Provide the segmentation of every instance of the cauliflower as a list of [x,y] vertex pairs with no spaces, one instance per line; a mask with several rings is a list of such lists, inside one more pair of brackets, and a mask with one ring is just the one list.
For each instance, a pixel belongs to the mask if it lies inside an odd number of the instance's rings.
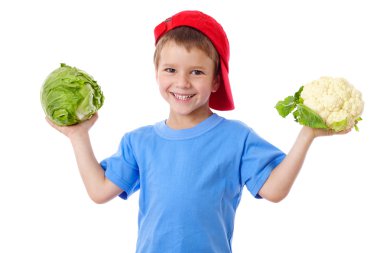
[[289,96],[283,100],[278,102],[275,107],[281,116],[285,117],[291,112],[296,109],[293,113],[296,122],[314,128],[332,129],[335,131],[340,131],[350,129],[353,127],[358,130],[357,124],[361,119],[361,115],[364,108],[364,103],[362,99],[361,93],[343,78],[322,77],[318,80],[313,81],[302,86],[294,96]]

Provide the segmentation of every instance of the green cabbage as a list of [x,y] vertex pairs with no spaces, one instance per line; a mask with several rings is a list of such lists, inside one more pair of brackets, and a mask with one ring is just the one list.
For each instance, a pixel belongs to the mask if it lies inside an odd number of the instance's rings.
[[45,81],[41,89],[41,103],[46,116],[56,124],[62,126],[73,125],[84,121],[92,117],[102,106],[104,102],[104,96],[97,82],[87,73],[74,67],[72,67],[62,63],[60,67],[52,72]]

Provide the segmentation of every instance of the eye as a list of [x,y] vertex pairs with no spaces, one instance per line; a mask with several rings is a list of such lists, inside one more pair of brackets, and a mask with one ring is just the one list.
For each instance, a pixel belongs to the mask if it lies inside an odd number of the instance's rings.
[[203,71],[199,70],[193,70],[191,73],[195,75],[202,75],[205,73]]
[[173,68],[165,68],[164,71],[170,73],[174,73],[177,71]]

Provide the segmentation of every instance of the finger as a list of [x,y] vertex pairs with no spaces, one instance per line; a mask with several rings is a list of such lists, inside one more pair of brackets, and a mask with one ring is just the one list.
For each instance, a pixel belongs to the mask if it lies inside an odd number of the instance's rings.
[[349,133],[352,129],[347,129],[345,130],[343,130],[336,133],[338,134],[345,134]]
[[98,114],[96,112],[92,117],[87,120],[87,122],[86,121],[82,123],[85,123],[86,122],[86,124],[90,126],[90,127],[94,125],[98,118]]
[[91,118],[92,121],[96,122],[98,118],[98,113],[96,112]]

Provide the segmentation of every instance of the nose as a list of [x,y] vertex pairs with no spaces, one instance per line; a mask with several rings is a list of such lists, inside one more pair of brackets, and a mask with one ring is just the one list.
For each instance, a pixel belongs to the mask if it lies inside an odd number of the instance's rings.
[[189,88],[191,87],[191,83],[188,76],[184,73],[182,73],[177,75],[176,86],[179,88]]

